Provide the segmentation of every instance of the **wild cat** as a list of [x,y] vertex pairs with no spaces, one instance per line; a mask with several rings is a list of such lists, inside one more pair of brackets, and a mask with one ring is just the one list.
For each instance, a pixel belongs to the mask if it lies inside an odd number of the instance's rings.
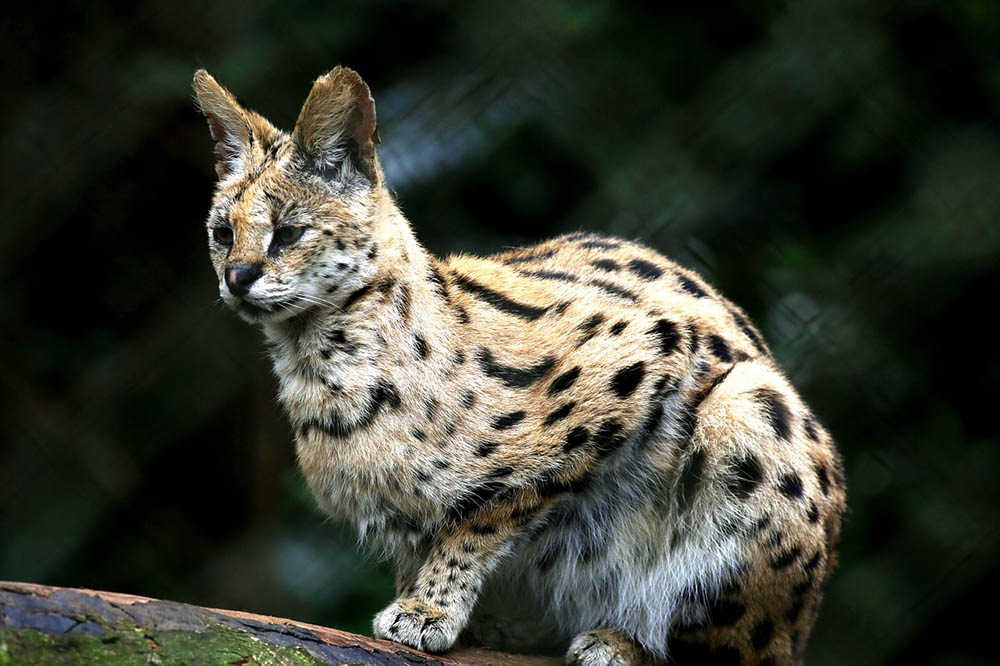
[[298,461],[319,504],[330,515],[349,522],[393,560],[398,598],[374,618],[374,635],[433,652],[448,650],[466,623],[484,583],[501,565],[512,572],[569,640],[567,662],[589,665],[671,663],[797,664],[818,610],[822,586],[832,570],[846,495],[841,463],[831,438],[786,379],[762,338],[743,312],[695,274],[636,242],[581,232],[484,258],[461,255],[438,260],[422,247],[388,191],[378,157],[375,107],[368,87],[353,70],[338,67],[316,80],[290,135],[244,106],[203,69],[194,74],[194,89],[215,141],[219,181],[207,222],[210,252],[224,302],[263,331],[295,436]]

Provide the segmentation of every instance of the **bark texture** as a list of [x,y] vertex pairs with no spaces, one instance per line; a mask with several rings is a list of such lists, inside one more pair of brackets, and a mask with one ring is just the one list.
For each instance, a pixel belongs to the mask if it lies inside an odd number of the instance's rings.
[[214,609],[126,594],[0,581],[0,664],[67,665],[117,664],[124,665],[233,665],[270,664],[293,666],[364,664],[387,666],[418,664],[424,666],[558,666],[562,660],[471,649],[433,656],[394,643],[291,620],[237,611]]

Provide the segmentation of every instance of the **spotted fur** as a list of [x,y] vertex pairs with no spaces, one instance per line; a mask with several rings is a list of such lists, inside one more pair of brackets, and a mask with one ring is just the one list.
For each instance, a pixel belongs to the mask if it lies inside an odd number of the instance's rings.
[[580,232],[486,258],[461,255],[439,260],[422,249],[386,187],[377,156],[375,110],[368,88],[352,70],[338,68],[317,80],[290,135],[242,106],[204,70],[195,74],[194,88],[217,145],[219,183],[208,219],[209,243],[223,301],[264,332],[279,382],[279,396],[295,429],[298,459],[312,492],[326,513],[354,524],[362,538],[388,555],[396,565],[398,599],[374,618],[374,634],[429,651],[446,651],[463,629],[488,579],[533,595],[570,646],[567,661],[590,665],[654,663],[798,664],[830,572],[845,503],[844,478],[832,440],[782,374],[762,338],[743,313],[699,277],[639,243]]

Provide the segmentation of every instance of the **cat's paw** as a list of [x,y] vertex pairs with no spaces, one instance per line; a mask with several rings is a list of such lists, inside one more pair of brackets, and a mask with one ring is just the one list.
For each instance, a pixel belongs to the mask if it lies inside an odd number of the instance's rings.
[[584,632],[576,636],[571,643],[565,659],[567,666],[645,666],[650,662],[640,648],[622,632],[609,630],[594,630]]
[[414,648],[429,652],[441,652],[448,649],[455,642],[462,626],[442,609],[433,607],[413,599],[398,599],[376,615],[373,622],[375,637],[399,642]]

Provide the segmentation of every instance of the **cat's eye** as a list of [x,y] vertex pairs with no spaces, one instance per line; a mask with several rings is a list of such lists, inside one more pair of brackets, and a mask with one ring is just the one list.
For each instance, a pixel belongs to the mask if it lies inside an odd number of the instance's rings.
[[225,245],[232,245],[234,238],[233,230],[229,227],[217,227],[213,229],[213,238],[219,243]]
[[274,233],[274,238],[279,244],[286,245],[296,242],[301,238],[306,228],[302,226],[284,226],[276,229]]

